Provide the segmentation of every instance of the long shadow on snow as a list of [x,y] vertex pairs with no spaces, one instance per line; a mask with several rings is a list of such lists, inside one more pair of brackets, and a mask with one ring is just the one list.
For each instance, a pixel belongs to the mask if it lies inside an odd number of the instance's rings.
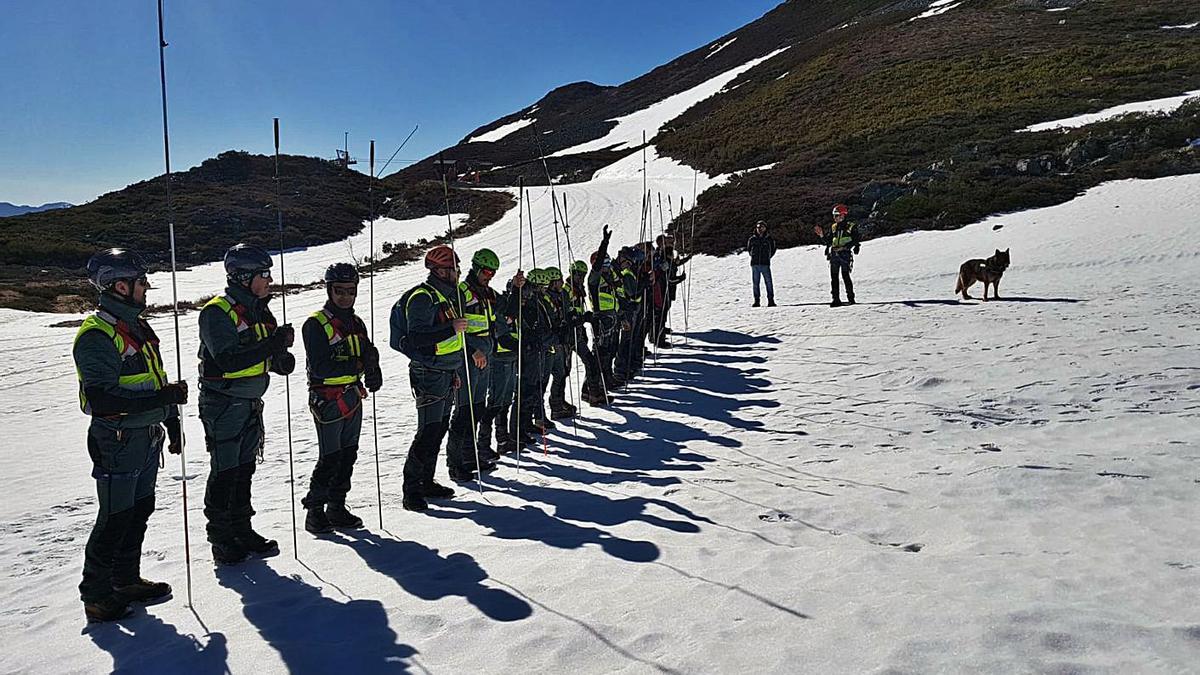
[[279,653],[290,673],[378,673],[410,673],[406,660],[418,653],[408,644],[397,644],[397,635],[390,627],[385,609],[378,600],[352,600],[343,603],[323,596],[320,591],[299,578],[282,576],[260,559],[252,559],[236,567],[219,567],[216,572],[218,583],[241,594],[244,615],[257,629],[264,640]]
[[[637,521],[679,533],[697,533],[701,530],[695,523],[715,524],[711,520],[698,515],[683,507],[664,500],[623,495],[619,498],[611,498],[595,492],[567,489],[555,486],[540,485],[494,478],[491,483],[508,489],[526,500],[541,503],[554,508],[554,517],[577,522],[589,522],[604,526],[611,526],[633,521]],[[560,478],[566,481],[575,480],[573,467],[562,465],[546,467],[536,463],[536,458],[526,467],[541,475]],[[689,520],[676,520],[659,517],[646,512],[650,506],[658,506]]]
[[87,628],[86,634],[98,646],[113,657],[112,673],[146,672],[151,673],[228,673],[228,650],[226,637],[221,633],[207,633],[208,643],[203,645],[194,635],[181,635],[176,628],[140,608],[134,618],[116,623],[97,624]]
[[492,535],[500,539],[538,541],[555,548],[568,549],[580,548],[588,544],[599,545],[603,551],[616,558],[630,562],[652,562],[660,557],[660,550],[653,542],[624,539],[599,529],[571,523],[550,515],[532,505],[513,507],[477,502],[455,502],[426,512],[431,517],[449,520],[469,520],[492,531]]
[[758,344],[779,344],[783,341],[778,338],[769,335],[763,336],[754,335],[721,329],[710,329],[710,330],[698,333],[689,333],[689,339],[712,344],[748,346]]
[[517,621],[530,617],[533,608],[525,601],[503,590],[485,587],[481,582],[489,578],[487,574],[474,558],[465,553],[453,553],[443,558],[438,552],[416,542],[385,538],[365,530],[343,532],[325,539],[351,547],[370,568],[395,580],[400,587],[415,597],[429,601],[434,601],[451,596],[460,596],[493,620],[503,622]]

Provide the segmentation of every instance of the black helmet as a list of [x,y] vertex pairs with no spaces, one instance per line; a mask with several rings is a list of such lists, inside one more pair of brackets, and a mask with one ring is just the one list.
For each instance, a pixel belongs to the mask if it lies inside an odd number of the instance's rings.
[[140,256],[135,252],[119,248],[113,248],[98,252],[91,257],[87,264],[87,273],[89,281],[98,289],[102,291],[107,290],[118,281],[136,279],[147,274],[147,266]]
[[359,275],[356,268],[352,265],[348,263],[343,262],[330,265],[326,270],[324,276],[324,280],[327,284],[338,283],[359,283]]
[[253,275],[270,269],[273,263],[271,257],[265,250],[258,246],[241,243],[229,248],[224,257],[224,266],[228,277],[242,284],[247,283]]

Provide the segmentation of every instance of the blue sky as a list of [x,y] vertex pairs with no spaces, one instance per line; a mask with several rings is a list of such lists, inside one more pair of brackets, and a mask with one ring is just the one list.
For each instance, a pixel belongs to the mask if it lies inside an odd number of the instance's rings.
[[[398,158],[418,159],[452,144],[477,127],[529,105],[555,86],[581,80],[617,85],[750,22],[778,4],[778,0],[458,0],[451,2],[428,0],[167,0],[167,67],[173,170],[184,170],[229,148],[271,153],[271,118],[281,117],[283,152],[331,157],[348,130],[352,155],[366,157],[369,138],[377,140],[377,154],[387,158],[416,123],[421,129]],[[59,200],[79,203],[163,172],[155,0],[7,2],[0,12],[0,194],[0,201],[37,204]]]

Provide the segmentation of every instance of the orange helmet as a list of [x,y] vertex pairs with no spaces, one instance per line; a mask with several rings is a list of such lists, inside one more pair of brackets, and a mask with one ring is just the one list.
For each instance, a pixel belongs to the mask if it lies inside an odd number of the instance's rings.
[[425,257],[425,267],[431,270],[440,269],[450,269],[458,267],[459,258],[450,246],[444,245],[439,245],[430,250]]

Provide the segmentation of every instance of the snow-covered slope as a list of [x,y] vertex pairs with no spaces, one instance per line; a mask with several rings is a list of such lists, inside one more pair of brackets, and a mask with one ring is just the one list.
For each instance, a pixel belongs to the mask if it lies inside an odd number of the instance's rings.
[[[1194,501],[1200,484],[1200,365],[1196,360],[1200,271],[1191,215],[1200,207],[1200,176],[1106,184],[1063,206],[990,219],[957,231],[920,233],[867,242],[855,267],[859,306],[829,309],[825,260],[813,248],[786,250],[775,259],[779,309],[750,309],[747,261],[740,257],[695,261],[686,346],[682,305],[672,321],[680,335],[613,411],[588,410],[577,426],[552,433],[547,451],[505,461],[482,495],[469,491],[421,516],[399,510],[400,471],[414,421],[403,356],[384,354],[385,387],[378,397],[384,528],[377,520],[369,422],[351,500],[369,528],[317,541],[300,531],[299,561],[292,559],[283,385],[276,381],[267,399],[268,447],[254,484],[258,527],[283,542],[284,556],[214,573],[203,537],[204,452],[193,405],[187,419],[196,612],[184,608],[179,462],[168,456],[146,545],[144,574],[173,582],[177,597],[117,626],[84,627],[76,590],[84,541],[95,513],[69,351],[73,329],[48,327],[63,317],[3,312],[0,424],[10,438],[0,520],[2,672],[564,672],[1183,672],[1193,667],[1200,639],[1200,530]],[[641,158],[636,155],[565,191],[576,258],[594,246],[606,221],[626,244],[639,234]],[[958,265],[1008,247],[1014,262],[1000,289],[1005,301],[956,303],[951,294]],[[317,453],[299,376],[291,378],[297,493],[305,489]],[[502,254],[501,278],[515,270],[516,213],[460,244],[465,255],[485,244]],[[650,189],[691,200],[691,170],[661,158],[649,164]],[[377,324],[385,327],[387,306],[423,273],[407,266],[376,278]],[[545,188],[533,192],[538,265],[556,261]],[[194,313],[183,317],[183,361],[190,378],[196,345]],[[289,297],[293,322],[321,305],[320,291]]]

